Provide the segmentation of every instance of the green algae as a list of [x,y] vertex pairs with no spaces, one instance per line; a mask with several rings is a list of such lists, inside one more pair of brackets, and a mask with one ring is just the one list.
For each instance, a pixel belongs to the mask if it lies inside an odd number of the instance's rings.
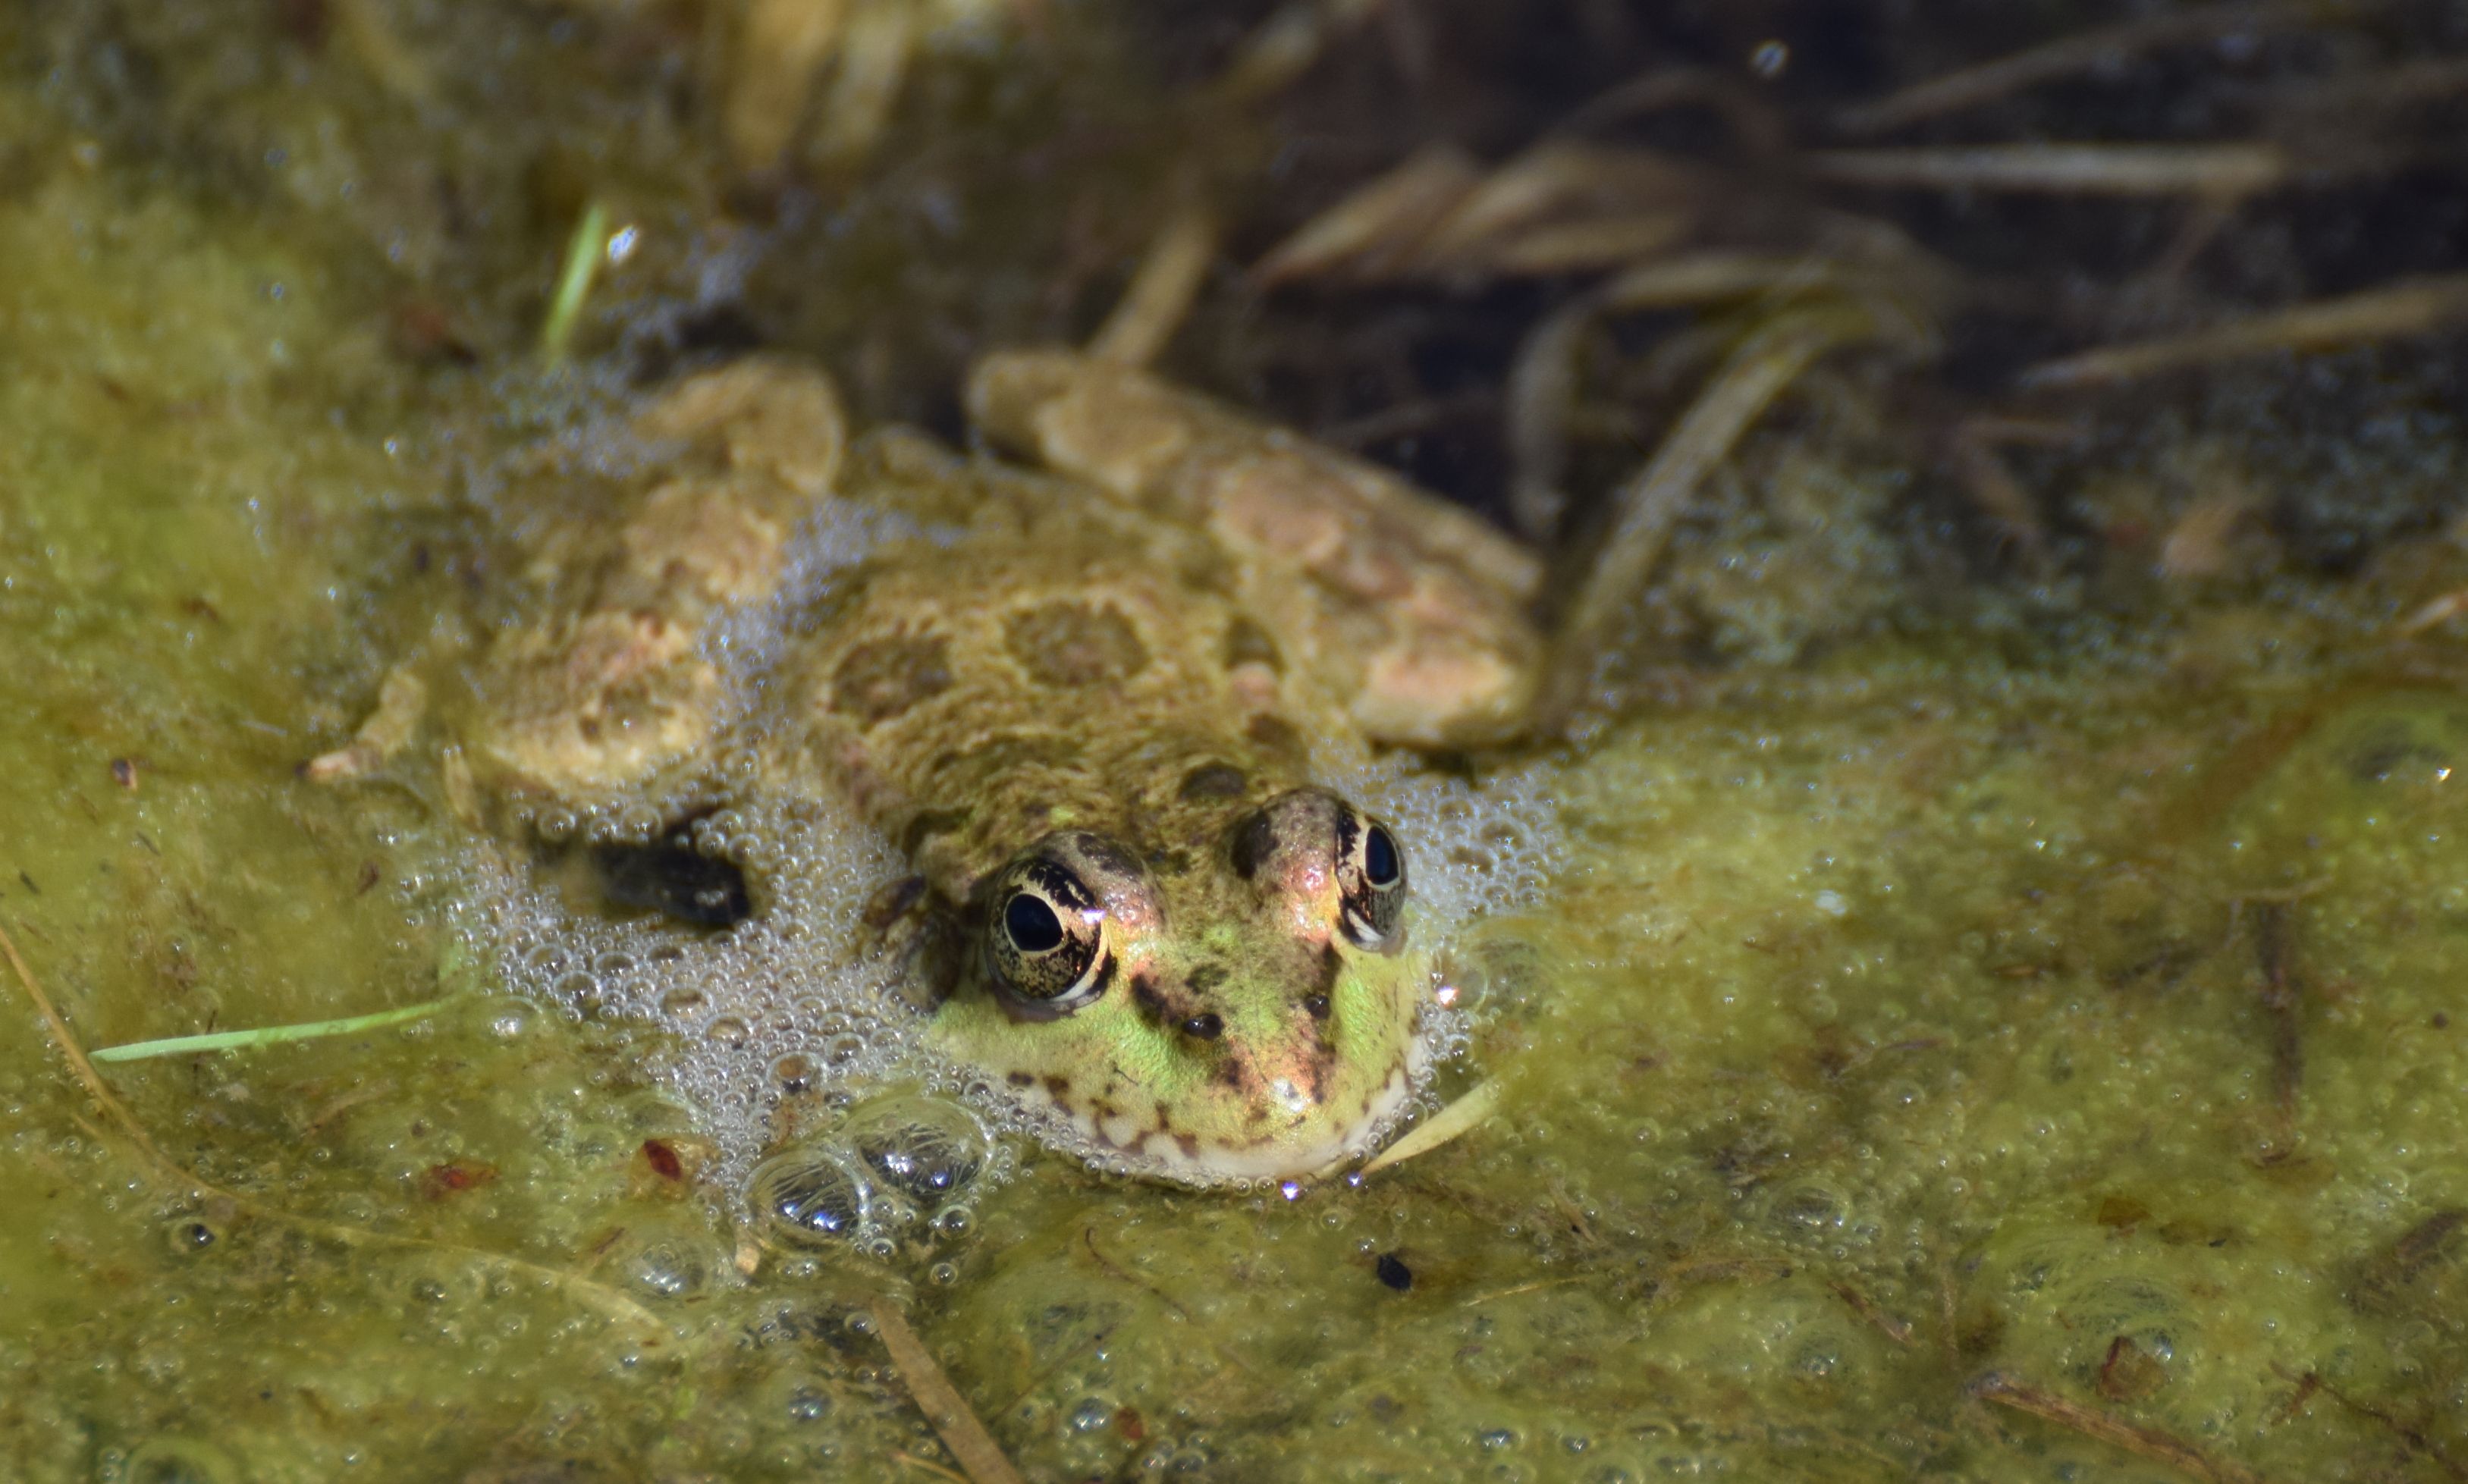
[[[1485,929],[1466,1080],[1492,1078],[1499,1109],[1457,1141],[1362,1182],[1228,1199],[1108,1182],[1035,1153],[957,1229],[890,1263],[777,1251],[743,1271],[735,1221],[697,1182],[697,1116],[647,1074],[656,1038],[477,991],[430,1023],[107,1074],[165,1152],[226,1195],[165,1178],[119,1145],[13,998],[0,1076],[11,1219],[0,1231],[0,1472],[29,1480],[903,1477],[942,1457],[863,1317],[890,1294],[1031,1478],[1182,1471],[1235,1478],[2171,1477],[2157,1453],[1994,1400],[2021,1386],[2274,1478],[2446,1477],[2468,1450],[2448,1404],[2468,1367],[2456,1228],[2468,1202],[2468,1012],[2457,987],[2468,953],[2468,718],[2456,628],[2406,647],[2388,637],[2408,571],[2468,582],[2457,538],[2429,533],[2359,581],[2157,589],[2122,562],[2099,570],[2118,624],[2013,619],[1987,643],[1894,614],[1872,484],[1783,533],[1798,506],[1689,538],[1670,590],[1745,667],[1544,760],[1572,835],[1571,859],[1545,908]],[[464,841],[430,799],[310,788],[294,769],[338,739],[490,549],[455,472],[532,427],[567,425],[606,388],[510,371],[492,383],[405,355],[383,328],[394,294],[343,196],[277,209],[152,171],[148,147],[16,84],[0,90],[11,156],[0,210],[0,634],[11,700],[0,724],[0,911],[87,1044],[383,1012],[466,984],[442,927],[441,879]],[[556,222],[489,241],[498,308],[473,334],[520,345],[555,264]],[[2319,475],[2263,449],[2245,480],[2336,516]],[[293,119],[266,104],[218,115],[236,159]],[[614,1291],[657,1322],[613,1317],[543,1269]],[[2108,509],[2140,475],[2124,456],[2082,498]],[[1824,604],[1776,606],[1771,590],[1822,570]],[[1859,484],[1815,450],[1794,489]],[[349,118],[369,105],[331,85],[303,106]],[[338,1242],[324,1222],[402,1240]],[[2427,466],[2457,453],[2425,429]]]

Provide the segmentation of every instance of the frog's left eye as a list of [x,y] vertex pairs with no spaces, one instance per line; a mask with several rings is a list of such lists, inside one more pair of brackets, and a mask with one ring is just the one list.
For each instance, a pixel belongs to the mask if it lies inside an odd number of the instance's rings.
[[1037,1018],[1053,1018],[1080,1008],[1101,995],[1111,971],[1111,958],[1105,942],[1105,912],[1083,881],[1067,868],[1051,860],[1032,859],[1006,870],[993,897],[991,918],[985,932],[985,961],[990,977],[1020,1012]]
[[1405,854],[1386,826],[1349,808],[1338,818],[1337,856],[1341,925],[1349,940],[1367,950],[1388,951],[1402,945],[1402,924],[1407,882]]

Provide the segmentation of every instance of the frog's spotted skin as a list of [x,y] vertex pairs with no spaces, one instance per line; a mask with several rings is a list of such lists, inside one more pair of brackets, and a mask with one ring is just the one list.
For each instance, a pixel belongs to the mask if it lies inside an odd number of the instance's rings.
[[[990,537],[925,562],[879,561],[801,656],[793,684],[803,776],[835,776],[908,856],[972,941],[1003,932],[1004,869],[1025,854],[1059,866],[1103,918],[1099,991],[1085,1006],[1042,1018],[972,952],[936,1013],[931,1040],[1109,1152],[1185,1179],[1300,1173],[1354,1153],[1400,1104],[1419,1068],[1417,1009],[1428,990],[1428,963],[1399,941],[1364,947],[1344,936],[1337,856],[1363,816],[1331,798],[1326,809],[1265,808],[1311,777],[1306,739],[1337,724],[1332,704],[1276,668],[1267,639],[1237,606],[1152,563],[1167,552],[1124,553],[1122,532],[1047,532],[1038,521],[1021,537]],[[984,595],[962,611],[937,599],[952,590]],[[1255,838],[1264,822],[1279,836],[1271,853]]]
[[[1308,564],[1229,539],[1202,519],[963,460],[898,431],[862,441],[843,465],[828,382],[803,367],[755,360],[682,382],[643,417],[647,432],[684,444],[662,481],[560,586],[581,600],[500,635],[468,735],[479,782],[533,817],[555,804],[620,811],[629,800],[690,801],[697,759],[718,745],[753,760],[730,787],[849,802],[905,856],[921,886],[907,918],[931,992],[926,1042],[1062,1143],[1143,1174],[1200,1184],[1313,1173],[1370,1148],[1422,1074],[1432,965],[1404,915],[1411,842],[1316,783],[1365,758],[1363,676],[1405,673],[1364,646],[1413,651],[1428,708],[1394,687],[1368,713],[1414,712],[1403,741],[1427,741],[1466,725],[1496,733],[1531,634],[1485,651],[1459,611],[1432,637],[1405,609],[1370,611],[1330,570],[1380,570],[1384,587],[1422,600],[1482,581],[1455,524],[1438,559],[1406,549],[1350,563],[1321,541]],[[782,550],[800,510],[833,496],[903,515],[927,534],[884,542],[787,618],[755,674],[730,684],[715,626],[791,582]],[[1074,412],[1080,443],[1102,445],[1102,405],[1081,391]],[[1482,585],[1478,623],[1497,630],[1517,599]],[[1366,531],[1412,526],[1392,487]],[[1480,678],[1481,695],[1430,691],[1447,668]],[[1172,400],[1152,386],[1140,409],[1144,438]],[[1470,548],[1498,570],[1521,571],[1513,549],[1488,550]],[[1210,436],[1223,444],[1229,413],[1208,409]]]

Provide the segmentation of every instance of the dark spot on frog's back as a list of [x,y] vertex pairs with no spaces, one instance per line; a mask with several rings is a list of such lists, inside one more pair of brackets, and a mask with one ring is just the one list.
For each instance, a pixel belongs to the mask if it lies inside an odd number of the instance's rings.
[[1225,630],[1223,662],[1228,671],[1248,664],[1259,664],[1273,673],[1283,673],[1282,655],[1272,636],[1249,618],[1236,617]]
[[903,635],[868,640],[851,648],[833,673],[831,709],[871,726],[900,716],[918,704],[951,687],[946,639],[940,635]]
[[1272,714],[1263,713],[1252,717],[1245,726],[1245,734],[1251,741],[1276,753],[1299,756],[1303,751],[1301,734],[1297,728],[1283,719]]
[[1117,683],[1140,673],[1149,664],[1150,654],[1130,621],[1114,606],[1061,600],[1014,612],[1004,623],[1005,646],[1014,659],[1032,679],[1048,687],[1068,689]]
[[1277,844],[1274,825],[1265,810],[1254,810],[1240,826],[1232,839],[1229,854],[1231,867],[1240,879],[1250,881]]
[[1177,789],[1181,801],[1194,803],[1241,798],[1248,788],[1248,779],[1241,769],[1225,764],[1212,763],[1196,767],[1184,776]]

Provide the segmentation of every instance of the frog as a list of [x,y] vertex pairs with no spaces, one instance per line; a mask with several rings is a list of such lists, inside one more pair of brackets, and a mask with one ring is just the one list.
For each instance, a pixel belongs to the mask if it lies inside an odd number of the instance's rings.
[[[1539,640],[1527,615],[1541,569],[1514,540],[1398,476],[1120,362],[1065,348],[994,352],[969,377],[966,405],[994,452],[964,454],[900,426],[853,437],[831,377],[813,363],[765,354],[684,376],[633,415],[631,435],[660,453],[621,511],[540,544],[526,575],[542,606],[495,632],[475,664],[446,770],[457,810],[508,835],[570,833],[577,816],[630,819],[636,845],[690,841],[677,825],[758,792],[830,799],[892,841],[909,873],[881,895],[883,932],[903,944],[925,1046],[1060,1147],[1167,1183],[1208,1186],[1319,1176],[1370,1153],[1428,1071],[1436,982],[1429,934],[1411,909],[1411,840],[1334,786],[1376,748],[1465,749],[1512,738],[1532,696]],[[797,573],[800,525],[839,507],[890,512],[908,523],[818,584]],[[628,899],[717,930],[763,907],[764,880],[688,861],[683,889]],[[424,698],[406,683],[350,744],[310,768],[350,777],[407,735],[401,712]],[[748,684],[723,637],[744,613],[795,604]],[[705,762],[718,749],[740,760],[718,788]]]

